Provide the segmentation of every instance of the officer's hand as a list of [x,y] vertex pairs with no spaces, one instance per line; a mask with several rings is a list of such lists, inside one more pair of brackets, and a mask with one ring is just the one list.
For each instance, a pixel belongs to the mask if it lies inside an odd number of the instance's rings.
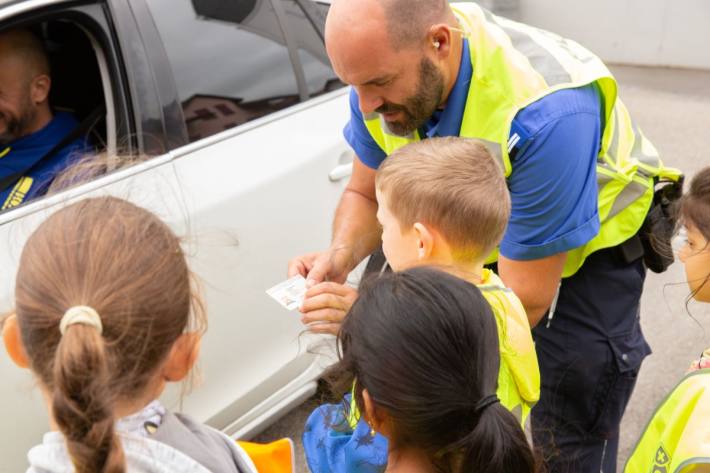
[[322,333],[337,334],[350,308],[356,300],[358,294],[357,290],[347,285],[330,282],[324,282],[311,287],[306,293],[300,310],[302,314],[301,321],[308,326],[310,331],[316,333]]
[[353,260],[352,252],[344,248],[334,249],[332,248],[324,252],[311,253],[297,257],[290,261],[288,267],[288,278],[301,274],[306,280],[306,286],[310,288],[326,280],[340,283],[344,282],[352,266]]

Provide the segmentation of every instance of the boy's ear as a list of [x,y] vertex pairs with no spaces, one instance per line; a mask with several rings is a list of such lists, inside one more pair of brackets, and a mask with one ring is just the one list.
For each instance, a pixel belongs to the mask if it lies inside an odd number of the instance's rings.
[[183,333],[175,342],[164,365],[162,371],[163,378],[169,382],[177,382],[182,380],[189,374],[196,362],[198,357],[200,348],[201,334],[195,332]]
[[12,361],[20,368],[29,368],[29,359],[26,353],[21,339],[19,327],[16,314],[11,314],[5,318],[2,327],[2,337],[5,348]]
[[420,261],[431,258],[434,249],[435,241],[435,235],[424,223],[416,222],[413,226],[417,239],[417,256]]

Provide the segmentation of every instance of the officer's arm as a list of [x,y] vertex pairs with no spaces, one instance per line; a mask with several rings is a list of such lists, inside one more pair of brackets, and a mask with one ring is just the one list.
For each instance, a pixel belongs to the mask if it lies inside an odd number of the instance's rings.
[[331,250],[336,252],[342,249],[349,253],[351,259],[348,270],[352,269],[361,261],[377,248],[381,240],[381,228],[376,218],[377,208],[375,189],[375,180],[376,170],[365,165],[359,158],[355,157],[353,164],[353,172],[346,188],[343,193],[334,218]]
[[535,260],[521,261],[513,260],[500,255],[498,262],[498,268],[499,274],[506,286],[510,287],[520,299],[526,310],[531,327],[535,326],[545,314],[552,303],[560,282],[567,255],[566,253],[562,253]]

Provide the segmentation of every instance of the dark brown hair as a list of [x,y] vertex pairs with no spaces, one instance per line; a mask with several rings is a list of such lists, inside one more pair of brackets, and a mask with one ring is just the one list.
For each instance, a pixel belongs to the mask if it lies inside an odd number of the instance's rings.
[[[114,407],[116,402],[138,396],[143,392],[179,336],[187,330],[204,329],[204,315],[191,284],[191,276],[179,240],[163,222],[150,212],[126,201],[111,196],[82,200],[54,213],[31,235],[22,252],[15,290],[16,310],[22,341],[30,361],[31,368],[51,395],[53,417],[65,437],[69,453],[77,473],[122,472],[126,470],[123,452],[114,429]],[[99,314],[103,325],[103,333],[88,325],[77,324],[69,326],[62,337],[58,327],[65,311],[75,306],[89,306]]]
[[[706,240],[710,242],[710,167],[705,167],[693,177],[688,192],[684,194],[680,202],[680,224],[695,227],[703,236]],[[688,303],[702,290],[705,285],[710,283],[710,272],[699,286],[693,289],[686,300],[686,311],[689,312]]]
[[354,396],[360,412],[365,412],[362,393],[366,388],[376,409],[385,411],[391,427],[390,450],[413,448],[423,452],[438,472],[447,473],[479,472],[534,473],[539,467],[516,417],[497,401],[480,410],[480,402],[496,393],[500,360],[496,322],[490,306],[476,286],[434,268],[419,267],[396,273],[389,273],[367,280],[338,334],[341,347],[340,362],[327,373],[334,395],[349,391],[356,379]]
[[680,211],[682,223],[686,225],[690,224],[699,230],[706,239],[710,241],[710,167],[706,167],[695,175],[691,182],[688,192],[682,197]]
[[451,246],[457,259],[484,259],[498,245],[506,229],[511,209],[510,196],[502,170],[484,143],[477,140],[455,137],[429,139],[406,145],[392,153],[379,168],[376,177],[376,188],[386,196],[389,209],[403,228],[409,227],[418,221],[435,227]]

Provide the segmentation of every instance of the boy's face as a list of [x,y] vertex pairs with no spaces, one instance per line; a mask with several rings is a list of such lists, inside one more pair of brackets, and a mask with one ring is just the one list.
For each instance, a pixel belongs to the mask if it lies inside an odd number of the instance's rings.
[[384,254],[389,264],[393,270],[398,271],[406,269],[415,265],[420,261],[419,250],[419,239],[414,227],[406,228],[402,228],[396,217],[390,212],[386,196],[378,189],[376,193],[378,204],[377,218],[382,228],[382,244]]
[[680,251],[679,258],[684,263],[688,284],[696,300],[703,302],[710,302],[710,243],[695,226],[688,224],[686,227],[686,242]]

